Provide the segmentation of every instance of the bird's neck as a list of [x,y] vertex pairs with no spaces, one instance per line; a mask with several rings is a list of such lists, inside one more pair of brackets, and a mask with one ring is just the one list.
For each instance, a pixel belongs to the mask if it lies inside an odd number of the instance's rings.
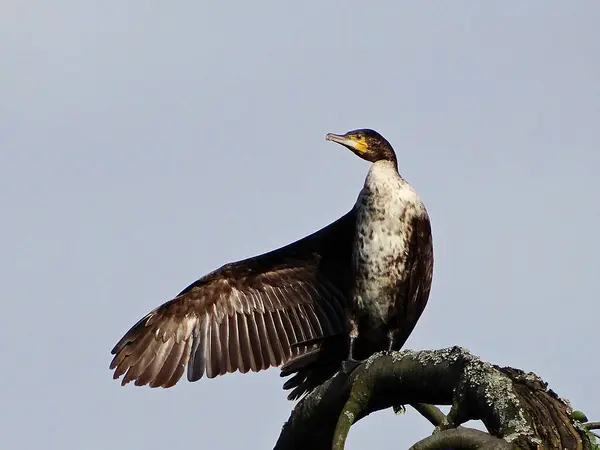
[[376,162],[384,164],[387,163],[392,165],[395,169],[397,172],[398,168],[397,159],[396,155],[394,151],[391,147],[387,147],[384,151],[384,159]]
[[396,166],[393,162],[381,160],[373,163],[365,180],[364,188],[364,192],[370,195],[381,195],[386,196],[391,190],[394,191],[402,187],[406,183],[399,174]]
[[383,176],[400,177],[396,160],[380,160],[373,163],[369,171],[371,175],[379,176]]

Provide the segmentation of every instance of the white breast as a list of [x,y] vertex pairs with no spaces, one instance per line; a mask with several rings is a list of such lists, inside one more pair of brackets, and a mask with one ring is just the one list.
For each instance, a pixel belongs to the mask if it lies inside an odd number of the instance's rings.
[[353,260],[357,281],[354,298],[359,313],[363,310],[365,315],[378,322],[386,322],[389,306],[395,299],[397,287],[402,280],[409,249],[410,236],[412,232],[412,219],[416,216],[427,214],[423,204],[410,184],[400,177],[395,166],[389,161],[379,161],[372,165],[356,204],[357,212],[357,237]]

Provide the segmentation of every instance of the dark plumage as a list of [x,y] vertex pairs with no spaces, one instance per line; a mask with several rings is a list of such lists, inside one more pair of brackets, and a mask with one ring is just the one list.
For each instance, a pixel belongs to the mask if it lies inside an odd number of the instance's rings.
[[363,359],[380,350],[401,348],[413,329],[427,302],[432,278],[433,258],[430,226],[426,210],[413,189],[398,175],[396,157],[391,145],[379,134],[371,130],[357,130],[342,136],[328,135],[328,139],[340,143],[373,164],[354,208],[334,223],[292,244],[262,255],[226,265],[194,282],[175,298],[152,311],[131,328],[112,350],[114,379],[124,375],[122,383],[148,384],[152,387],[170,387],[180,379],[187,367],[187,380],[196,381],[205,374],[210,378],[230,372],[257,371],[284,364],[281,375],[296,374],[284,384],[284,388],[293,390],[289,398],[297,398],[333,375],[347,358]]

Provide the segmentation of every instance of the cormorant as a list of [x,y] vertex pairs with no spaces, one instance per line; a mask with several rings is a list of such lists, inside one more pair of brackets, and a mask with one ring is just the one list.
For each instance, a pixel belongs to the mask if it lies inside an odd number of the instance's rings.
[[110,365],[116,379],[124,375],[122,385],[132,381],[136,384],[167,388],[178,382],[187,367],[188,381],[196,381],[205,374],[209,378],[237,371],[244,373],[282,365],[282,376],[296,374],[284,384],[284,389],[293,389],[288,398],[299,398],[340,370],[345,361],[361,360],[380,350],[399,350],[411,333],[426,305],[431,287],[433,268],[433,253],[430,223],[426,208],[413,188],[399,175],[395,152],[389,142],[376,131],[361,128],[342,135],[328,134],[326,139],[341,144],[372,164],[356,203],[350,212],[328,226],[300,240],[279,249],[251,258],[227,264],[194,282],[174,298],[153,310],[134,325],[113,348],[114,357]]

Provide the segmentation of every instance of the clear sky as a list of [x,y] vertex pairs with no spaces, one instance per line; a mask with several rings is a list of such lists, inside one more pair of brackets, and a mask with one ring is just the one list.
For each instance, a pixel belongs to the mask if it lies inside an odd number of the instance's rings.
[[[287,402],[277,370],[180,384],[170,390],[120,387],[108,369],[111,347],[134,322],[197,278],[227,262],[267,251],[321,228],[352,208],[369,165],[323,137],[364,126],[377,129],[395,145],[401,173],[417,188],[431,213],[436,255],[434,283],[429,304],[407,346],[418,349],[461,345],[490,362],[537,372],[560,394],[594,419],[600,419],[599,365],[597,356],[600,229],[600,3],[596,1],[460,2],[256,1],[252,2],[66,1],[7,0],[0,3],[0,268],[2,275],[0,426],[4,449],[103,449],[271,448],[294,403]],[[398,417],[389,410],[372,415],[350,430],[348,449],[404,447],[428,434],[432,427],[413,411]]]

